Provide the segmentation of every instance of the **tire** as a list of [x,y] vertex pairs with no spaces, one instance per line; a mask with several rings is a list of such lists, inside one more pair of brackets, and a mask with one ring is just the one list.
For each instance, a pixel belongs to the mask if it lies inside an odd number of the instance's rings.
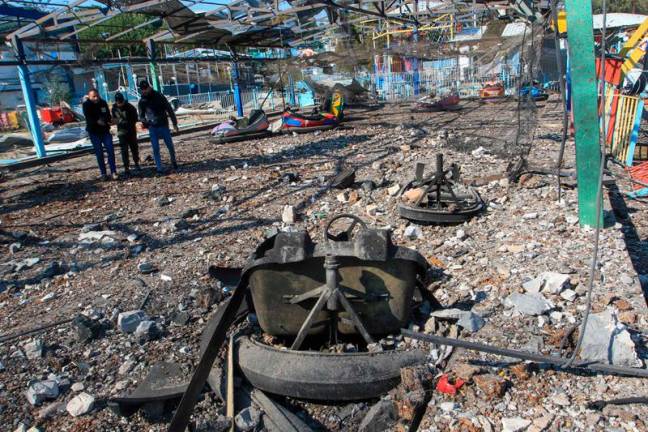
[[401,351],[386,351],[374,353],[356,353],[338,354],[309,351],[297,351],[286,349],[278,349],[252,340],[248,337],[241,337],[237,343],[238,364],[246,379],[255,387],[270,393],[308,400],[335,401],[361,400],[379,397],[400,383],[400,368],[424,363],[427,357],[421,350]]

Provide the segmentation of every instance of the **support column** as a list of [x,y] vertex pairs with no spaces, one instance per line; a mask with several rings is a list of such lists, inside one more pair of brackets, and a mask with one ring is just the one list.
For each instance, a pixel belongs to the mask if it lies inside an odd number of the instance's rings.
[[[413,82],[414,96],[418,96],[420,93],[420,83],[419,70],[418,57],[413,57],[411,61],[413,72]],[[413,40],[415,44],[416,49],[418,49],[418,43],[419,37],[418,28],[415,27],[413,31]]]
[[288,77],[288,81],[289,89],[288,88],[289,102],[290,106],[294,107],[297,105],[294,81],[291,75],[289,73]]
[[30,75],[22,42],[17,36],[13,36],[11,42],[14,49],[14,54],[16,58],[20,63],[17,67],[27,114],[29,126],[37,156],[41,158],[46,156],[46,152],[44,142],[40,121],[37,114],[36,100],[29,76]]
[[579,218],[581,226],[585,225],[594,226],[601,215],[596,214],[597,203],[596,202],[600,159],[598,101],[597,80],[595,70],[595,62],[592,13],[591,2],[579,0],[566,0],[568,48],[570,59],[571,91],[573,103],[575,133],[579,212]]
[[146,43],[147,47],[147,53],[149,60],[149,71],[150,75],[151,85],[155,91],[161,91],[160,81],[159,81],[156,62],[157,58],[157,49],[155,41],[151,39],[147,39]]
[[231,65],[231,76],[233,85],[234,99],[236,109],[238,117],[243,117],[244,114],[240,88],[239,83],[239,76],[238,65],[235,60]]

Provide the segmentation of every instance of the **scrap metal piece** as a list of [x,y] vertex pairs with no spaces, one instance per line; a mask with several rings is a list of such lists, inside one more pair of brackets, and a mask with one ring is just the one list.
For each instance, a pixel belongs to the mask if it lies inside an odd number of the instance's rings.
[[484,202],[476,191],[472,188],[465,186],[467,193],[455,192],[454,182],[459,178],[458,167],[453,164],[450,169],[444,170],[443,165],[443,154],[437,154],[436,172],[432,175],[423,179],[421,164],[417,164],[416,173],[416,178],[403,187],[401,191],[401,200],[410,200],[406,203],[401,202],[398,207],[399,215],[406,219],[422,223],[436,223],[449,224],[465,222],[483,210]]
[[159,362],[152,366],[148,374],[136,388],[130,394],[112,398],[111,402],[121,405],[141,405],[149,402],[164,401],[180,397],[184,392],[188,384],[186,375],[182,370],[179,364],[168,362]]
[[[508,357],[518,358],[518,359],[561,366],[567,363],[569,359],[557,356],[551,356],[497,347],[491,345],[452,338],[447,338],[434,335],[415,332],[407,329],[402,329],[401,334],[406,337],[442,345],[451,346]],[[571,367],[573,369],[587,369],[592,371],[625,376],[648,377],[648,370],[646,369],[618,366],[602,363],[595,363],[588,361],[574,362]]]
[[254,387],[268,392],[297,398],[334,401],[368,399],[379,396],[397,385],[400,381],[400,368],[425,363],[426,354],[420,350],[349,353],[338,354],[309,351],[298,351],[286,349],[278,349],[252,340],[248,337],[242,337],[237,342],[238,364],[244,376]]
[[281,404],[277,402],[260,390],[254,390],[252,393],[252,399],[256,404],[260,406],[266,417],[264,419],[264,426],[271,432],[312,432],[312,429],[295,414]]
[[341,189],[345,189],[350,187],[354,184],[355,180],[355,176],[356,172],[354,168],[347,168],[343,170],[331,181],[330,186],[332,188]]

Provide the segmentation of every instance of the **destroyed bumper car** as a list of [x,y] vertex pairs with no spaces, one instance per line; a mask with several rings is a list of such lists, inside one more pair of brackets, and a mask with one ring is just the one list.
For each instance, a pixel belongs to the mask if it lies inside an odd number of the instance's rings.
[[[253,386],[272,393],[301,398],[324,400],[355,400],[378,396],[399,383],[400,368],[425,362],[425,354],[419,351],[403,351],[332,353],[299,350],[305,345],[313,349],[320,349],[324,340],[331,346],[361,337],[367,345],[374,343],[374,336],[395,333],[408,324],[415,290],[422,280],[428,268],[426,260],[416,251],[393,245],[389,231],[367,228],[363,221],[352,215],[341,215],[332,219],[327,226],[324,243],[314,244],[306,232],[279,234],[263,243],[252,257],[247,267],[252,304],[263,332],[292,344],[290,349],[278,348],[247,337],[238,340],[238,360],[240,369]],[[349,217],[352,221],[349,230],[335,236],[328,230],[334,220]],[[355,226],[361,226],[353,236]]]
[[549,98],[549,94],[544,91],[543,89],[536,85],[525,85],[520,88],[519,93],[519,98],[524,99],[528,98],[530,94],[531,99],[536,102],[545,101]]
[[495,84],[486,84],[480,91],[479,95],[482,102],[489,103],[493,103],[505,100],[506,99],[505,90],[504,86],[500,82]]
[[330,113],[326,113],[311,115],[304,115],[288,110],[283,114],[282,119],[281,132],[288,133],[294,132],[299,133],[306,133],[319,130],[329,130],[338,126],[340,122],[336,116]]
[[217,126],[211,131],[212,141],[219,143],[223,143],[239,141],[267,136],[272,133],[268,129],[270,125],[267,116],[263,110],[253,110],[249,116],[236,120],[231,119],[224,122]]
[[441,98],[429,97],[425,97],[418,100],[415,105],[413,111],[416,112],[427,112],[450,111],[456,111],[463,108],[459,105],[460,99],[458,95],[450,95]]
[[432,223],[447,224],[462,223],[470,219],[484,209],[484,203],[478,193],[470,187],[457,184],[459,176],[459,167],[453,164],[450,169],[444,170],[443,165],[443,155],[437,154],[436,169],[432,175],[424,176],[425,165],[421,163],[417,164],[415,179],[407,183],[401,190],[401,202],[398,207],[399,215],[406,219],[421,223]]

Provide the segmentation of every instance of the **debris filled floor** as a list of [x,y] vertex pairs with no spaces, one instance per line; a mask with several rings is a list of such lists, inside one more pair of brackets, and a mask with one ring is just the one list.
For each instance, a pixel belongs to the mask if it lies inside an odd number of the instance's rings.
[[[524,174],[518,183],[508,181],[506,167],[526,148],[514,145],[517,132],[516,101],[487,106],[469,100],[459,112],[411,113],[408,105],[388,105],[378,110],[358,108],[349,112],[350,121],[338,130],[218,145],[209,142],[205,132],[177,137],[176,148],[180,171],[156,177],[147,144],[139,145],[148,161],[139,176],[100,183],[94,159],[90,156],[4,176],[1,184],[0,239],[4,251],[0,265],[0,325],[3,337],[83,313],[113,321],[120,312],[143,309],[160,335],[124,333],[116,324],[82,344],[70,323],[0,344],[0,422],[5,430],[15,430],[20,423],[63,431],[166,430],[171,413],[161,413],[157,421],[140,413],[124,419],[105,406],[107,399],[132,389],[155,361],[177,361],[189,373],[199,354],[199,337],[213,308],[202,301],[204,291],[215,284],[207,272],[209,265],[242,266],[257,244],[277,229],[305,229],[318,240],[327,217],[343,212],[357,214],[375,226],[392,228],[395,243],[417,249],[437,269],[430,289],[445,308],[469,311],[484,318],[478,326],[459,326],[453,317],[434,315],[419,330],[548,354],[567,355],[577,335],[569,333],[582,317],[594,231],[578,227],[575,179],[564,178],[562,202],[557,201],[556,176]],[[571,373],[516,364],[513,359],[432,346],[429,362],[444,368],[438,370],[468,380],[455,396],[432,390],[419,430],[619,430],[647,430],[648,408],[644,405],[609,406],[600,411],[586,408],[592,400],[648,395],[646,379]],[[601,233],[601,272],[594,291],[593,311],[604,328],[608,323],[628,337],[614,341],[614,357],[630,367],[646,361],[648,270],[646,203],[624,199],[618,190],[628,190],[623,171],[613,168],[620,180],[606,190],[607,226]],[[426,162],[430,172],[440,151],[447,164],[458,163],[464,182],[474,184],[487,204],[487,211],[462,226],[409,226],[397,213],[398,198],[388,188],[412,179],[416,162]],[[292,406],[315,430],[356,430],[375,401],[329,406],[292,401]],[[558,151],[561,116],[559,99],[553,98],[538,105],[538,125],[528,158],[531,165],[551,168]],[[193,413],[203,431],[225,411],[214,396],[206,395]],[[345,166],[357,167],[356,182],[374,181],[345,192],[327,187],[327,183]],[[25,394],[32,383],[47,380],[57,382],[57,393],[31,404]],[[565,168],[574,167],[573,140],[567,146]],[[292,215],[284,206],[293,206],[297,221],[286,224]],[[421,343],[403,338],[404,347]]]

